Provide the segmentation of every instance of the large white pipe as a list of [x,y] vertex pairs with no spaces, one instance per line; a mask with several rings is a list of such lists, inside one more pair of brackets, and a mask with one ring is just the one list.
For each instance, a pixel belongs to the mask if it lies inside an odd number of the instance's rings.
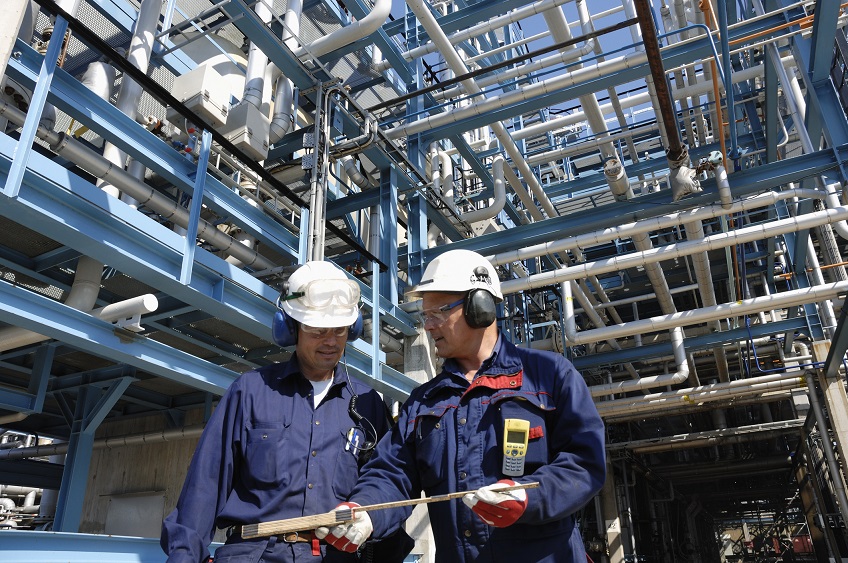
[[[142,72],[146,74],[148,67],[162,6],[164,0],[142,0],[127,55],[127,61]],[[135,120],[139,101],[143,92],[142,87],[128,75],[124,73],[118,96],[116,107],[124,114]],[[123,169],[126,165],[127,154],[111,142],[105,141],[103,149],[103,156],[113,164]],[[96,185],[114,197],[120,197],[120,191],[104,179],[98,178]],[[132,205],[136,204],[131,201],[124,201]]]
[[488,206],[469,212],[461,214],[461,219],[470,224],[481,221],[493,218],[503,209],[506,199],[504,169],[505,166],[503,156],[497,155],[492,164],[492,171],[494,183],[494,198]]
[[[268,64],[268,58],[258,45],[251,41],[248,53],[248,60],[242,99],[242,103],[248,103],[257,108],[261,108],[265,86],[266,68]],[[254,9],[259,19],[266,26],[272,19],[272,10],[264,0],[259,0],[255,5]]]
[[[85,256],[81,256],[78,260],[72,287],[64,303],[68,306],[81,311],[90,311],[95,304],[100,290],[100,282],[104,264]],[[18,327],[8,327],[0,331],[0,351],[4,351],[49,340],[46,336]]]
[[389,17],[392,5],[392,0],[376,0],[372,9],[364,18],[355,21],[325,36],[320,37],[308,45],[294,50],[295,56],[301,59],[305,57],[316,58],[352,43],[357,40],[368,36],[378,30]]
[[[276,79],[276,85],[274,105],[274,114],[271,121],[269,142],[273,144],[280,140],[287,132],[293,129],[295,112],[294,105],[294,86],[291,80],[280,73]],[[300,32],[300,22],[304,0],[288,0],[284,20],[284,29],[282,35],[283,42],[291,49],[295,49]]]
[[[799,231],[843,219],[848,215],[848,206],[842,206],[835,209],[828,209],[796,217],[790,217],[762,225],[753,225],[730,232],[710,235],[701,240],[672,243],[651,250],[631,253],[534,275],[527,278],[504,281],[501,289],[506,293],[513,293],[572,279],[578,279],[587,275],[605,273],[676,258],[704,250],[712,250],[768,238],[782,234]],[[559,252],[576,243],[581,249],[591,245],[578,243],[587,240],[582,235],[569,239],[536,245],[530,249],[521,249],[500,254],[493,257],[493,263],[501,264],[543,255],[549,252]],[[632,231],[647,232],[643,221],[621,227],[623,236],[630,236]],[[590,240],[606,240],[600,234],[618,229],[613,228],[586,234]],[[668,216],[647,221],[669,220]],[[726,212],[718,204],[711,207],[721,209],[720,214]],[[547,251],[539,252],[543,247]]]
[[[574,296],[584,308],[592,324],[598,328],[602,328],[605,326],[604,321],[594,310],[591,305],[589,298],[577,282],[573,281],[562,283],[562,290],[565,297],[565,313],[566,335],[569,330],[569,323],[572,325],[571,328],[576,331],[573,312],[569,315],[569,305],[571,302],[572,291]],[[638,379],[639,375],[631,363],[625,363],[624,367],[633,379]],[[620,350],[621,346],[614,340],[610,339],[605,342],[614,350]]]
[[793,372],[736,380],[731,382],[711,384],[629,398],[596,402],[596,406],[602,417],[616,416],[689,405],[691,406],[733,398],[762,394],[772,391],[792,389],[806,386],[806,377],[803,372]]
[[848,281],[839,282],[795,290],[728,303],[633,321],[625,324],[580,332],[570,339],[574,345],[585,344],[613,338],[619,338],[665,330],[675,327],[694,325],[716,320],[753,314],[772,309],[796,306],[835,298],[839,295],[848,292]]

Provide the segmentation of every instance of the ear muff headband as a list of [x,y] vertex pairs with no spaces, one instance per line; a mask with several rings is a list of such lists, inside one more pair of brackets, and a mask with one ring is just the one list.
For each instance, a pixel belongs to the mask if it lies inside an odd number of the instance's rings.
[[463,311],[466,322],[471,328],[484,328],[490,326],[496,319],[496,303],[493,295],[486,290],[482,289],[472,289],[467,295],[463,307]]
[[[297,342],[298,327],[298,323],[282,310],[278,309],[274,315],[272,325],[272,338],[275,343],[282,347],[294,346]],[[360,312],[353,324],[349,327],[347,341],[354,341],[361,337],[363,332],[363,318]]]

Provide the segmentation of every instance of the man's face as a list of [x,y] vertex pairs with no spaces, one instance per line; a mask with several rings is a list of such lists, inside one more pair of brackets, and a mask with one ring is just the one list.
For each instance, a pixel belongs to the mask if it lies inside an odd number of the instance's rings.
[[447,310],[443,310],[446,305],[451,305],[463,298],[463,293],[445,293],[431,292],[422,294],[423,308],[423,314],[425,318],[424,327],[434,340],[437,354],[444,358],[455,358],[461,355],[467,347],[472,330],[465,321],[463,314],[463,302]]
[[334,328],[315,328],[300,324],[296,350],[301,370],[306,378],[315,381],[327,380],[333,376],[334,370],[344,352],[348,331],[348,327]]

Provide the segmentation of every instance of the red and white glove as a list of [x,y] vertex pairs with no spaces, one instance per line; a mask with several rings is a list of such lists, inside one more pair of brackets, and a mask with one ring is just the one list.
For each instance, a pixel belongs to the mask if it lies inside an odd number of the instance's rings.
[[473,494],[467,494],[462,499],[465,504],[485,522],[489,525],[500,528],[510,526],[518,520],[527,508],[527,496],[524,489],[517,489],[505,492],[499,492],[498,489],[518,485],[513,480],[505,479],[479,489]]
[[326,543],[341,551],[348,552],[354,552],[366,541],[373,531],[373,524],[367,512],[354,510],[361,506],[353,502],[343,502],[333,510],[352,508],[353,520],[330,528],[322,526],[317,528],[313,534],[319,539],[325,539]]

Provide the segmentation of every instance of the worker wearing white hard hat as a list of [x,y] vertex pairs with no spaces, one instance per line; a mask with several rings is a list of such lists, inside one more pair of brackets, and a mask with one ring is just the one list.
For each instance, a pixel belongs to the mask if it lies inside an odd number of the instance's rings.
[[[460,500],[428,503],[438,562],[513,563],[517,561],[585,563],[587,558],[575,515],[602,487],[605,477],[604,427],[583,378],[561,354],[513,346],[498,329],[497,314],[504,301],[496,269],[480,254],[466,250],[448,250],[428,263],[421,280],[407,295],[423,300],[422,322],[444,364],[439,375],[412,391],[390,436],[380,441],[345,506],[354,508],[354,521],[315,532],[340,550],[353,551],[372,534],[381,535],[408,517],[408,509],[357,512],[355,507],[472,490]],[[507,486],[538,482],[538,489],[500,491]]]
[[[215,551],[215,561],[262,561],[272,563],[311,562],[352,563],[359,560],[356,554],[339,553],[308,531],[261,538],[243,538],[241,526],[326,512],[346,499],[377,440],[388,431],[390,422],[384,401],[373,389],[349,377],[342,359],[347,341],[361,335],[360,286],[331,262],[317,261],[301,265],[284,284],[272,325],[272,340],[280,346],[295,349],[290,360],[245,372],[228,388],[206,426],[197,447],[175,510],[163,522],[161,543],[170,563],[206,563],[216,529],[223,530],[215,540],[227,542]],[[374,550],[374,560],[400,563],[411,548],[411,538],[399,533],[365,547]]]

